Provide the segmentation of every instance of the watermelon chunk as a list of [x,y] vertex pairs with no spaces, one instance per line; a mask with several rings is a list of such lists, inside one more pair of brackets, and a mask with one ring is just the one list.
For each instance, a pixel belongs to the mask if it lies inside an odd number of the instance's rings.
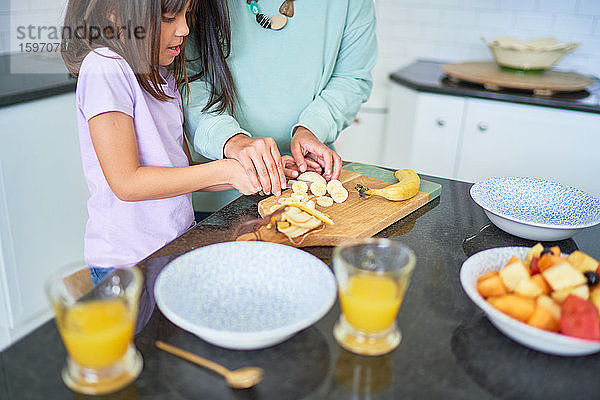
[[584,339],[596,340],[600,341],[600,320],[597,308],[592,302],[571,294],[564,301],[561,308],[560,329],[562,333],[566,335]]

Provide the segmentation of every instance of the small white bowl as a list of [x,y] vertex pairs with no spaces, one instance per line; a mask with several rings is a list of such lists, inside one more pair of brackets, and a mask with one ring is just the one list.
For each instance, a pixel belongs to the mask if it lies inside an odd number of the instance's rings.
[[175,324],[212,344],[230,349],[245,350],[264,348],[282,342],[322,318],[333,305],[337,291],[335,279],[327,265],[309,253],[292,247],[272,243],[248,241],[244,242],[229,242],[206,246],[180,256],[167,265],[158,277],[154,289],[157,304],[164,315]]
[[578,47],[580,43],[560,43],[554,38],[544,38],[525,41],[506,36],[495,39],[491,42],[486,41],[492,53],[497,64],[501,66],[524,70],[542,70],[549,69],[559,61],[564,55]]
[[537,241],[556,241],[568,238],[585,228],[593,226],[600,223],[600,200],[580,190],[559,183],[546,180],[528,177],[492,177],[476,183],[470,189],[471,196],[476,203],[481,206],[491,222],[501,229],[516,236]]
[[527,347],[549,354],[565,356],[574,356],[590,354],[600,351],[600,342],[575,338],[539,329],[517,320],[492,307],[478,292],[476,286],[478,277],[493,270],[500,270],[513,255],[524,259],[528,249],[527,247],[504,247],[486,250],[475,254],[467,259],[463,264],[460,271],[460,280],[463,288],[467,295],[478,307],[484,311],[490,321],[502,332],[515,341]]

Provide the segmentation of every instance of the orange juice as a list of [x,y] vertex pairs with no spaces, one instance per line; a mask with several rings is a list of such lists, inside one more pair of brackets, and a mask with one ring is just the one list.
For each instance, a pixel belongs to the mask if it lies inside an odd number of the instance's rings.
[[73,361],[84,367],[93,368],[100,368],[109,366],[123,357],[132,341],[135,321],[135,312],[131,311],[123,300],[115,299],[113,300],[99,300],[81,303],[67,309],[61,319],[57,317],[57,322],[68,353]]
[[340,300],[342,311],[350,325],[357,329],[365,331],[380,331],[389,328],[393,323],[401,304],[404,293],[404,288],[400,288],[398,284],[395,280],[385,277],[359,274],[350,276],[347,283],[347,289],[344,291],[340,291]]

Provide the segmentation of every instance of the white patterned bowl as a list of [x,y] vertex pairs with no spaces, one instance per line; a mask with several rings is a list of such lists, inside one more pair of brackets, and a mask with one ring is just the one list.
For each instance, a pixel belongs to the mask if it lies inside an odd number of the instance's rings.
[[203,247],[180,256],[167,265],[158,278],[154,289],[157,304],[164,315],[175,324],[212,344],[226,348],[244,350],[264,348],[281,342],[314,323],[324,316],[334,304],[337,289],[334,277],[327,265],[309,253],[292,247],[270,243],[249,241],[245,242],[226,242]]
[[460,280],[463,288],[467,295],[478,307],[484,311],[490,321],[502,332],[515,341],[527,347],[549,354],[567,356],[573,356],[590,354],[600,351],[600,342],[575,338],[560,334],[542,330],[523,323],[499,311],[489,304],[479,293],[476,288],[477,278],[488,272],[501,269],[513,255],[524,259],[528,249],[528,247],[504,247],[486,250],[475,254],[467,259],[463,264],[460,271]]
[[593,226],[600,223],[600,200],[580,190],[559,183],[546,180],[528,177],[492,177],[476,183],[470,189],[471,196],[476,203],[483,208],[490,221],[501,229],[516,236],[537,241],[554,241],[569,238],[584,228]]

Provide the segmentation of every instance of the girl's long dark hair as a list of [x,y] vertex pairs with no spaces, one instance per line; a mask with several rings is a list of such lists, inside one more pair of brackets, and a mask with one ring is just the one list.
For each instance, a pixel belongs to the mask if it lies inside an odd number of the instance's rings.
[[231,49],[231,32],[227,1],[223,0],[201,0],[200,5],[196,7],[192,21],[191,31],[195,40],[192,44],[197,46],[198,59],[188,60],[197,64],[201,72],[191,77],[190,82],[201,78],[212,88],[209,99],[202,111],[213,111],[219,113],[227,111],[233,115],[237,96],[233,78],[226,61]]
[[[140,86],[158,100],[164,101],[170,98],[164,91],[160,84],[164,83],[159,71],[160,32],[163,13],[178,14],[183,11],[188,0],[69,0],[66,11],[61,46],[61,55],[67,68],[71,74],[77,77],[83,60],[89,52],[101,47],[108,47],[125,59],[132,69]],[[180,54],[169,67],[173,74],[178,86],[183,87],[184,94],[188,94],[188,81],[185,66],[185,46],[182,44]],[[191,0],[190,6],[192,13],[195,0]]]

